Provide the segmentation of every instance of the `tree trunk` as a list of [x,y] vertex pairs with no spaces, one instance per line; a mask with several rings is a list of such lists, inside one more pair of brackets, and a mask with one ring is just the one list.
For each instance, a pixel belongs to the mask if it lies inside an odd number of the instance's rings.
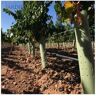
[[78,27],[77,23],[76,25],[75,23],[75,31],[76,41],[78,56],[79,62],[80,74],[81,78],[81,82],[83,86],[84,93],[88,94],[92,94],[95,93],[95,76],[94,67],[95,69],[94,64],[94,58],[92,50],[91,41],[89,31],[89,27],[87,17],[87,13],[84,11],[81,12],[82,18],[82,25]]
[[41,57],[42,69],[46,67],[47,66],[46,61],[45,48],[45,42],[43,41],[41,42],[40,43],[40,53]]

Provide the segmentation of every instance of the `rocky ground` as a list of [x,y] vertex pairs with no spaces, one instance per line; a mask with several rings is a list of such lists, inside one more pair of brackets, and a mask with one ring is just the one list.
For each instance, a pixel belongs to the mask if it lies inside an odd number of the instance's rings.
[[[82,87],[80,81],[79,69],[78,62],[67,59],[61,58],[51,54],[47,54],[47,58],[48,64],[47,68],[46,68],[42,70],[41,65],[40,59],[40,55],[37,51],[37,55],[33,59],[32,55],[28,54],[26,48],[18,46],[6,45],[7,46],[2,46],[1,55],[1,90],[2,94],[81,94],[82,92]],[[52,52],[56,52],[60,54],[65,55],[71,56],[76,58],[77,57],[76,52],[74,52],[70,49],[66,50],[52,49],[47,49],[47,52],[51,53]]]

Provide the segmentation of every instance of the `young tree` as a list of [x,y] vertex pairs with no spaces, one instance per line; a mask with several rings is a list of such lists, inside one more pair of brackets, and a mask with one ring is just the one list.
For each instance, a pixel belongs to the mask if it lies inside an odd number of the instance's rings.
[[47,21],[50,20],[50,16],[47,14],[48,10],[49,5],[50,7],[51,2],[43,1],[45,2],[37,1],[39,2],[35,1],[25,1],[24,3],[24,7],[23,11],[25,18],[24,16],[26,23],[26,25],[27,23],[30,29],[33,33],[34,39],[39,43],[40,47],[40,51],[42,66],[42,68],[45,68],[47,65],[46,59],[45,50],[46,37],[48,36],[48,32]]
[[[52,2],[53,1],[43,1],[45,2],[37,1],[39,2],[35,1],[24,1],[24,5],[21,12],[19,9],[17,13],[17,10],[14,14],[11,10],[10,12],[7,8],[5,11],[10,14],[16,19],[18,26],[21,26],[21,29],[24,29],[30,31],[32,35],[31,35],[33,39],[37,41],[40,45],[40,52],[41,56],[42,68],[45,68],[47,66],[46,62],[45,47],[46,38],[48,37],[48,31],[49,33],[48,29],[48,25],[47,27],[48,23],[47,25],[48,20],[52,19],[50,18],[52,17],[47,14],[48,12],[48,8]],[[34,43],[32,41],[30,42]],[[30,41],[30,36],[29,39]],[[17,14],[18,13],[20,14]]]

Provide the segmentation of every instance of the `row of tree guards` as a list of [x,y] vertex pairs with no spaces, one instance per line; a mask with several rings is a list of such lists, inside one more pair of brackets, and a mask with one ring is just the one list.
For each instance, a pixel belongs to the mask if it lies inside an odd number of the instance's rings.
[[[57,20],[58,22],[56,26],[54,26],[54,25],[51,19],[52,19],[50,15],[47,14],[49,9],[48,8],[52,3],[52,1],[29,1],[24,1],[23,6],[24,4],[23,8],[14,12],[13,12],[8,9],[4,9],[5,12],[13,16],[16,22],[12,27],[10,31],[14,34],[11,37],[15,44],[16,43],[24,43],[28,44],[29,51],[31,54],[31,49],[32,51],[33,49],[32,54],[35,55],[35,42],[38,42],[40,50],[40,53],[42,65],[42,69],[43,69],[47,66],[45,45],[47,40],[48,36],[52,36],[53,33],[56,32],[58,37],[59,32],[63,32],[65,30],[63,25],[61,24],[67,22],[71,24],[74,24],[73,31],[75,35],[76,42],[76,46],[78,55],[79,65],[80,72],[81,82],[83,86],[84,93],[90,94],[94,94],[95,92],[95,81],[94,58],[92,49],[90,33],[89,28],[89,24],[90,26],[93,24],[94,18],[90,17],[90,11],[91,9],[91,13],[94,13],[94,7],[91,6],[94,5],[94,2],[88,1],[82,2],[73,2],[67,1],[63,2],[59,1],[55,1],[54,9],[55,9],[57,16]],[[86,18],[89,16],[89,19]],[[89,13],[88,15],[86,14]],[[89,9],[90,6],[90,10]],[[94,16],[94,14],[92,15]],[[91,22],[88,22],[89,21]]]
[[70,48],[74,48],[75,47],[74,44],[75,46],[74,42],[75,41],[71,42],[67,42],[59,43],[60,44],[56,43],[46,43],[46,48],[58,48],[63,49]]

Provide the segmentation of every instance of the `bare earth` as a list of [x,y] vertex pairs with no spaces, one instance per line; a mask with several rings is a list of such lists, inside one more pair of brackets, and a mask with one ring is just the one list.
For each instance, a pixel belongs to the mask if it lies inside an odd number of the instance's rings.
[[[2,94],[81,94],[82,92],[82,87],[80,82],[79,69],[78,62],[67,59],[61,58],[54,55],[48,54],[47,55],[48,67],[42,70],[41,65],[40,59],[40,55],[37,51],[37,54],[35,58],[33,58],[31,54],[30,56],[27,51],[24,47],[8,45],[4,46],[2,46],[2,48],[1,53],[2,51],[1,57],[2,61],[0,62],[2,63],[1,68],[1,90]],[[60,54],[64,54],[68,56],[77,57],[76,54],[76,52],[70,51],[72,49],[68,49],[69,52],[65,52],[66,50],[48,49],[47,48],[47,52],[56,52]]]

